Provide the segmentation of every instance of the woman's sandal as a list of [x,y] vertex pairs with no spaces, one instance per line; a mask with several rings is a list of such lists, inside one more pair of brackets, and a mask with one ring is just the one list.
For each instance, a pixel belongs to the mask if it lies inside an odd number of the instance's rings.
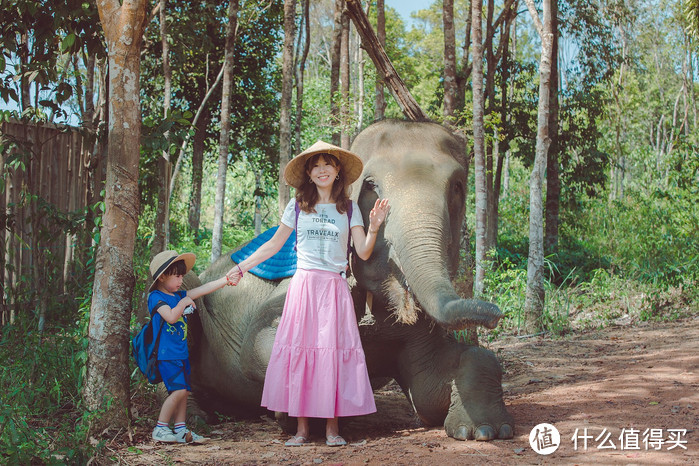
[[330,435],[332,436],[327,436],[326,445],[331,446],[343,446],[347,444],[347,443],[340,435],[334,436]]
[[300,436],[294,436],[284,443],[288,447],[301,446],[305,444],[308,443],[308,439],[306,437]]

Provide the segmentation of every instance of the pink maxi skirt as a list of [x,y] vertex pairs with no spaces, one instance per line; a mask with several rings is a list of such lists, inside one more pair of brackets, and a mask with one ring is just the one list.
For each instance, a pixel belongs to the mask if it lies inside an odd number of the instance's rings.
[[376,408],[366,366],[365,356],[361,344],[353,303],[347,282],[341,275],[327,271],[298,269],[290,282],[282,315],[277,331],[265,379],[261,405],[273,411],[288,413],[292,417],[328,418],[363,415],[375,412]]

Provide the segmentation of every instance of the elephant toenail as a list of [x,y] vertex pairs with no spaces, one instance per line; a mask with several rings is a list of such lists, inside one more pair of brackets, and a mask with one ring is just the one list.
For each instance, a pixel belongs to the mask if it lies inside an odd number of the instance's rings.
[[458,440],[468,440],[469,436],[469,430],[466,426],[460,425],[455,429],[453,437]]
[[498,438],[501,439],[508,439],[513,438],[513,434],[514,434],[512,426],[508,424],[503,424],[500,428],[498,434]]
[[491,426],[487,425],[482,425],[477,428],[474,436],[476,441],[487,441],[491,440],[495,438],[495,431]]

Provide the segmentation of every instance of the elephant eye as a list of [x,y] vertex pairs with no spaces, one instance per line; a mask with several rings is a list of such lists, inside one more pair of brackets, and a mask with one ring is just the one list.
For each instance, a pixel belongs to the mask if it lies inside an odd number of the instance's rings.
[[460,181],[455,181],[451,187],[451,201],[457,203],[461,203],[465,202],[465,195],[463,183]]
[[453,185],[453,191],[456,196],[463,196],[463,192],[464,192],[463,186],[461,182],[455,182]]

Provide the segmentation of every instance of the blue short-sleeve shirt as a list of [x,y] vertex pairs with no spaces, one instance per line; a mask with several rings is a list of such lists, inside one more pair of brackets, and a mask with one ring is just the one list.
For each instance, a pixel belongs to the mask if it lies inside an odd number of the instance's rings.
[[[178,321],[173,324],[164,322],[162,329],[162,335],[159,343],[158,360],[177,360],[188,359],[187,332],[187,316],[182,316]],[[186,296],[187,292],[183,290],[178,291],[173,295],[157,290],[153,290],[148,297],[148,307],[156,332],[164,318],[157,311],[159,307],[166,305],[173,308]]]

